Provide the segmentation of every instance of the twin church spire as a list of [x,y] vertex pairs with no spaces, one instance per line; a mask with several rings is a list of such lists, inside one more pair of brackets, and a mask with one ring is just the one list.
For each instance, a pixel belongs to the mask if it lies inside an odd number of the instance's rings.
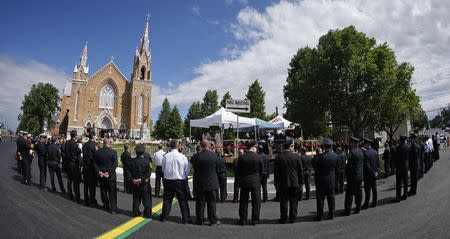
[[[144,31],[140,40],[139,48],[136,49],[132,78],[133,79],[150,80],[150,64],[151,58],[149,46],[149,13],[146,16],[146,21]],[[75,65],[74,70],[74,75],[73,79],[83,80],[87,79],[87,75],[89,72],[89,66],[87,65],[87,61],[88,55],[87,57],[88,50],[87,48],[88,42],[86,42],[82,50],[80,57],[79,63]]]

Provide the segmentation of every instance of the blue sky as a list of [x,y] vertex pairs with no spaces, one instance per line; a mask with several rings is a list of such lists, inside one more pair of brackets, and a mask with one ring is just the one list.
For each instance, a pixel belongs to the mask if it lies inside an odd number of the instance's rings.
[[342,28],[351,25],[382,42],[387,42],[395,51],[399,61],[407,61],[414,65],[413,86],[422,100],[422,106],[426,111],[445,106],[450,102],[450,21],[450,0],[397,1],[387,0],[370,1],[362,0],[329,0],[325,1],[311,0],[170,0],[166,1],[146,0],[119,1],[19,0],[2,0],[0,11],[0,86],[0,121],[7,121],[12,128],[16,127],[21,100],[32,84],[43,81],[51,83],[62,89],[71,76],[74,64],[78,61],[84,43],[88,41],[88,61],[91,75],[107,62],[110,56],[115,56],[115,62],[126,77],[130,76],[134,52],[144,28],[146,14],[150,13],[150,45],[152,52],[152,79],[154,84],[152,100],[152,118],[156,119],[163,99],[167,97],[173,105],[177,105],[184,115],[191,102],[201,100],[207,88],[219,90],[219,98],[228,90],[234,98],[243,98],[251,82],[258,78],[266,93],[266,113],[273,113],[278,106],[282,112],[284,102],[282,89],[286,79],[289,62],[298,49],[305,46],[315,46],[319,38],[330,29]]

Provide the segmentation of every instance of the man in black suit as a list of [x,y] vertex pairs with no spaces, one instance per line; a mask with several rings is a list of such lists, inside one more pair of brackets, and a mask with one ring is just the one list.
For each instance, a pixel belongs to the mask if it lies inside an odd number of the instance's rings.
[[132,160],[133,160],[129,151],[129,146],[126,144],[124,144],[124,152],[121,154],[120,159],[121,161],[124,174],[123,176],[124,178],[124,191],[128,193],[132,193],[132,185],[131,180],[128,174],[129,171],[128,166],[132,164]]
[[412,196],[416,195],[417,189],[417,185],[419,177],[419,161],[420,161],[419,157],[420,151],[420,147],[418,143],[417,142],[417,137],[413,132],[410,137],[411,147],[411,152],[409,160],[410,182],[411,180],[410,187],[410,191],[408,192],[408,196]]
[[[408,174],[409,162],[411,154],[411,146],[406,142],[407,138],[406,136],[400,136],[400,144],[397,146],[395,158],[396,166],[396,197],[393,202],[400,202],[400,200],[406,200],[408,195],[407,196],[408,186]],[[402,186],[404,190],[403,195],[401,195]]]
[[141,144],[136,146],[135,150],[137,155],[127,166],[127,179],[131,182],[132,186],[133,200],[132,208],[134,216],[138,216],[142,213],[138,210],[142,201],[144,207],[143,216],[146,218],[151,218],[152,214],[152,202],[150,180],[151,173],[150,162],[148,158],[144,157],[145,147]]
[[338,147],[337,150],[338,159],[337,160],[337,168],[335,174],[336,174],[335,189],[335,194],[338,194],[343,193],[344,185],[344,175],[346,160],[344,156],[344,154],[341,147]]
[[56,192],[55,181],[54,183],[54,178],[55,172],[57,177],[57,178],[61,192],[64,194],[66,193],[63,182],[62,177],[60,165],[61,165],[61,154],[59,146],[56,143],[56,141],[53,137],[51,140],[51,144],[48,146],[47,151],[48,153],[47,164],[50,176],[50,179],[52,188],[52,192]]
[[210,225],[214,225],[218,223],[218,219],[216,214],[216,210],[217,192],[219,188],[219,183],[218,179],[220,171],[219,164],[219,157],[216,153],[209,150],[209,141],[203,140],[201,143],[202,150],[198,153],[196,158],[193,164],[193,168],[195,172],[194,181],[195,186],[197,195],[196,196],[196,224],[202,225],[204,221],[204,213],[205,205],[206,203],[209,223]]
[[88,134],[89,140],[84,144],[82,148],[83,156],[83,167],[84,189],[84,199],[87,206],[91,205],[93,206],[97,205],[96,196],[97,175],[94,168],[94,157],[96,150],[96,146],[93,140],[95,133],[91,131]]
[[289,223],[294,223],[297,216],[299,190],[302,190],[303,176],[302,162],[298,154],[293,153],[294,145],[292,141],[288,141],[283,144],[284,151],[276,156],[274,164],[274,185],[279,193],[280,203],[280,216],[279,223],[284,224],[288,222],[288,203],[289,205]]
[[373,141],[369,138],[364,139],[363,151],[365,156],[364,161],[364,181],[365,201],[361,209],[367,209],[369,206],[370,197],[371,191],[373,196],[371,207],[376,207],[377,201],[377,190],[376,183],[377,177],[379,173],[379,156],[377,151],[371,147]]
[[81,177],[80,166],[81,152],[76,141],[77,133],[74,129],[70,133],[71,139],[67,142],[65,146],[66,155],[67,177],[68,178],[67,185],[68,195],[71,200],[75,200],[77,203],[81,203],[80,194],[80,185]]
[[355,201],[356,207],[354,212],[355,214],[359,213],[361,208],[362,194],[362,182],[364,178],[363,174],[364,162],[364,154],[362,150],[358,147],[359,139],[355,137],[351,136],[350,139],[350,153],[346,167],[347,188],[345,196],[345,215],[350,215],[351,211],[350,212],[353,199],[355,196]]
[[[224,157],[223,152],[222,150],[216,150],[216,152],[218,156],[218,164],[219,169],[218,176],[220,192],[220,202],[223,203],[226,201],[227,197],[227,184],[226,165],[226,161]],[[195,194],[194,192],[194,196],[195,198]],[[219,197],[218,200],[216,201],[219,201]]]
[[259,221],[261,201],[261,179],[263,175],[263,163],[259,155],[256,153],[257,149],[256,142],[252,142],[247,145],[247,151],[243,155],[239,156],[237,167],[237,176],[240,181],[240,193],[239,214],[240,220],[239,218],[238,224],[244,226],[247,220],[248,203],[249,199],[249,193],[251,193],[252,207],[252,225],[256,225]]
[[99,178],[100,189],[101,193],[101,197],[104,209],[112,214],[115,214],[117,209],[116,193],[116,169],[118,164],[117,153],[112,148],[111,150],[112,143],[111,139],[105,138],[103,144],[104,144],[103,148],[99,150],[95,153],[94,162],[94,167],[97,174]]
[[40,135],[39,139],[35,146],[36,146],[35,150],[37,154],[38,158],[38,163],[40,174],[40,182],[39,189],[42,190],[47,190],[45,187],[46,183],[47,167],[47,157],[48,155],[46,146],[45,141],[46,143],[46,136],[44,135]]
[[323,215],[323,211],[325,196],[327,200],[329,211],[329,218],[333,219],[335,215],[335,177],[335,172],[337,168],[337,163],[338,155],[332,151],[333,142],[330,138],[325,138],[323,142],[324,147],[324,151],[321,155],[317,160],[317,169],[316,174],[317,180],[316,191],[318,199],[317,202],[317,220],[320,221]]
[[263,175],[261,180],[262,192],[262,201],[265,202],[268,200],[267,181],[270,175],[269,166],[269,159],[268,155],[264,153],[264,149],[262,145],[261,145],[259,146],[258,147],[258,153],[260,156],[263,163],[264,168],[263,169]]
[[[300,158],[302,162],[303,172],[303,181],[305,188],[305,200],[309,200],[310,196],[310,177],[312,173],[313,168],[312,165],[312,161],[310,157],[306,155],[306,148],[302,147],[301,147],[299,151],[300,151]],[[303,192],[303,188],[299,193],[299,199],[300,201],[302,200]]]

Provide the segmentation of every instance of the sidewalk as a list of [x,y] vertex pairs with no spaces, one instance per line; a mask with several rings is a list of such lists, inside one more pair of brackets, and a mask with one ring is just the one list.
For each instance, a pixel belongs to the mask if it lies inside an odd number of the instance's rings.
[[[271,174],[268,180],[267,185],[268,194],[274,197],[276,193],[275,188],[273,182],[274,181],[273,174]],[[123,190],[123,169],[119,167],[116,169],[117,179],[117,187],[121,190]],[[230,196],[234,193],[234,177],[228,177],[227,180],[227,191]],[[316,189],[313,178],[311,176],[310,181],[310,191],[312,192],[316,190]],[[152,188],[154,188],[155,182],[155,173],[151,173],[151,184]],[[189,185],[192,193],[192,179],[189,180]],[[303,190],[305,191],[305,189],[303,186]]]

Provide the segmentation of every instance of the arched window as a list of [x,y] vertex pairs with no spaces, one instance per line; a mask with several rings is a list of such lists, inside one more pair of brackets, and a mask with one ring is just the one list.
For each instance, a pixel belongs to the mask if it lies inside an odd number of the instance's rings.
[[101,108],[112,109],[114,108],[114,101],[115,95],[114,90],[111,84],[109,83],[108,83],[101,89],[100,96],[100,103],[99,107]]
[[75,97],[75,103],[74,116],[74,120],[77,120],[78,116],[78,105],[80,94],[80,93],[78,90],[77,93]]
[[138,123],[142,123],[143,121],[143,114],[144,108],[143,95],[140,95],[139,99],[138,112]]
[[143,66],[141,69],[140,79],[143,80],[145,79],[145,75],[146,71],[145,67]]

